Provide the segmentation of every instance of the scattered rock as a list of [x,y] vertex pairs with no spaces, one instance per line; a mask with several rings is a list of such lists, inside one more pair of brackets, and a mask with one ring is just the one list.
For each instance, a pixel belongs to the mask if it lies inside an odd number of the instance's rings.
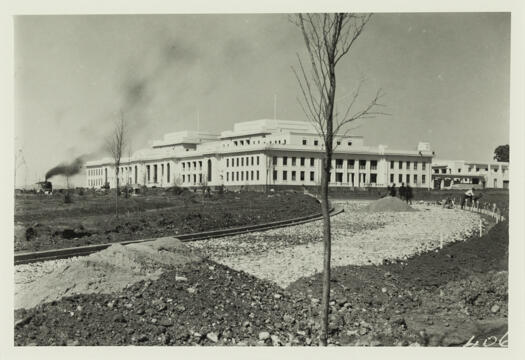
[[258,336],[259,340],[265,341],[266,340],[269,338],[270,338],[270,333],[265,331],[261,332],[260,332]]
[[213,332],[211,332],[206,335],[206,336],[209,340],[215,343],[218,342],[219,338],[217,334]]

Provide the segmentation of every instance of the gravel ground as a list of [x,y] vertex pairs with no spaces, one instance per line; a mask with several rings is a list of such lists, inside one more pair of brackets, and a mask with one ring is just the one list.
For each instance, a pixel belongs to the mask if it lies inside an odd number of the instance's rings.
[[[405,259],[416,254],[439,248],[441,239],[444,245],[469,237],[479,229],[480,216],[475,213],[420,204],[412,205],[418,211],[404,212],[381,212],[373,213],[363,211],[369,202],[357,201],[335,201],[333,205],[344,206],[345,212],[332,218],[332,266],[381,264],[386,260]],[[284,288],[299,278],[316,274],[322,270],[322,221],[262,232],[196,242],[188,244],[192,248],[198,249],[212,260],[237,270],[246,272],[260,278],[269,280]]]

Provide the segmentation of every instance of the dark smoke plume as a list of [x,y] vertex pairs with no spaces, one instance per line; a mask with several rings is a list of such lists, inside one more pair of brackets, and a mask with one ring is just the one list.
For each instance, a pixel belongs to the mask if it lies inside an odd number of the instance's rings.
[[85,160],[84,159],[85,156],[78,157],[70,163],[63,163],[56,166],[51,169],[46,173],[45,177],[46,181],[52,177],[58,175],[63,175],[67,177],[73,176],[80,172]]

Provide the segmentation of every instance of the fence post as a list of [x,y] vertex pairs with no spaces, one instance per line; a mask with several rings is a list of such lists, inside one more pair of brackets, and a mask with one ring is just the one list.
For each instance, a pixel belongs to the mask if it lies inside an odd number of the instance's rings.
[[479,224],[479,236],[482,237],[482,220],[480,217]]

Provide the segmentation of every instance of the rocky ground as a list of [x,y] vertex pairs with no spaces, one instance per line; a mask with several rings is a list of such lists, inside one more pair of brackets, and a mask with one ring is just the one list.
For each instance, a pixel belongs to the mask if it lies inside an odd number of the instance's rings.
[[[15,312],[15,345],[299,345],[318,345],[321,277],[314,273],[294,280],[284,289],[275,283],[223,265],[209,259],[171,266],[155,280],[142,280],[115,293],[76,295]],[[383,346],[445,346],[469,343],[481,345],[506,346],[507,315],[508,223],[503,221],[480,238],[472,231],[464,234],[464,241],[447,240],[442,250],[436,248],[436,243],[420,238],[420,243],[433,244],[418,250],[397,259],[378,261],[362,266],[346,264],[333,269],[330,323],[330,344],[341,345]],[[282,241],[274,229],[265,240],[260,233],[256,239],[236,239],[242,243],[259,242],[253,249],[276,246],[287,252],[286,242],[293,237],[282,236]],[[232,246],[231,238],[228,243],[220,243],[206,254],[231,249],[232,259],[249,255],[250,246]],[[317,240],[315,229],[309,228],[302,233],[295,229],[299,236],[293,246],[314,246]],[[392,225],[386,215],[381,222],[370,220],[364,231],[378,231]],[[450,224],[462,221],[457,213],[451,212]],[[337,226],[341,226],[353,220],[348,218]],[[423,216],[427,211],[410,212]]]
[[[370,202],[355,202],[341,201],[333,205],[345,207],[345,212],[332,218],[332,261],[334,266],[381,264],[386,260],[407,258],[413,255],[435,249],[452,242],[464,239],[479,231],[480,216],[477,214],[457,209],[450,209],[422,204],[412,205],[416,211],[394,212],[370,212],[368,208]],[[241,270],[260,278],[266,279],[284,287],[302,277],[313,275],[322,271],[322,221],[263,232],[195,242],[187,245],[203,252],[213,260],[237,270]]]

